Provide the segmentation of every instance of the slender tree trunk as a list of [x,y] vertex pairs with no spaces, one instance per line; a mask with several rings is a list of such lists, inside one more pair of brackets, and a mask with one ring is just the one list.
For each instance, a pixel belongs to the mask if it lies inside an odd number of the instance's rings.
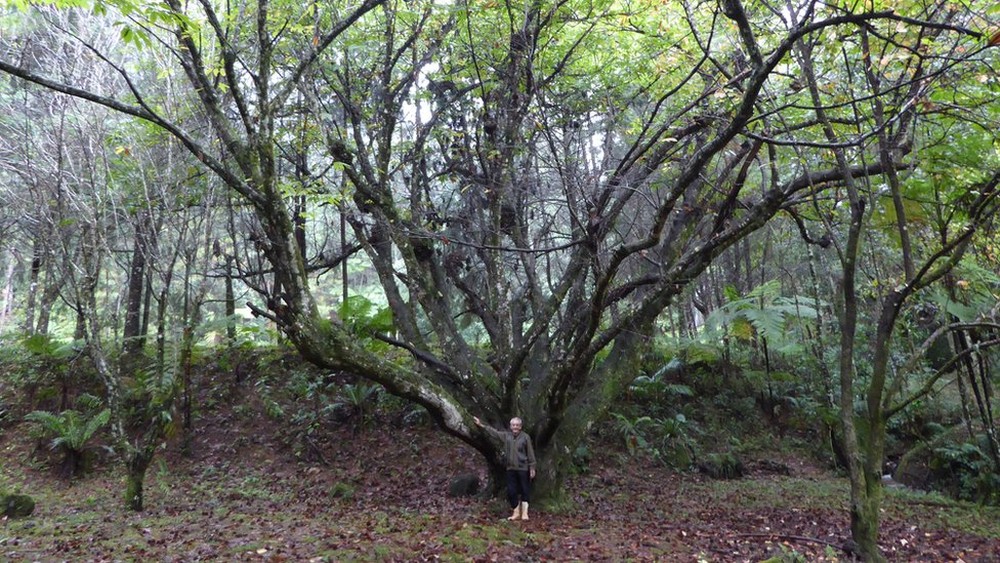
[[179,360],[182,382],[181,410],[182,414],[182,450],[186,455],[190,455],[193,429],[192,403],[193,371],[192,361],[195,329],[199,321],[202,295],[192,296],[191,273],[198,252],[194,251],[187,256],[184,277],[184,301],[182,315],[183,331],[180,345]]
[[[844,309],[841,315],[840,414],[843,442],[850,480],[851,490],[850,514],[852,539],[856,545],[857,551],[867,563],[885,561],[877,542],[880,518],[882,441],[884,434],[884,425],[878,417],[879,413],[867,413],[868,427],[859,436],[855,424],[854,389],[854,360],[857,325],[857,296],[855,286],[856,261],[864,206],[857,200],[852,206],[851,224],[847,249],[844,254],[844,280],[842,286]],[[872,469],[878,463],[879,469]]]
[[129,365],[134,364],[144,345],[144,339],[141,329],[142,325],[143,293],[146,277],[146,257],[148,253],[148,244],[149,238],[148,232],[149,215],[147,211],[143,210],[136,219],[136,223],[134,231],[134,245],[127,283],[126,296],[126,308],[123,332],[123,359],[126,371],[130,371]]
[[989,447],[994,463],[994,470],[1000,470],[1000,442],[997,435],[995,421],[992,411],[993,395],[991,376],[991,371],[989,368],[989,357],[981,352],[977,354],[980,380],[983,390],[985,410],[986,412],[986,425],[985,430],[989,443]]
[[974,430],[972,423],[972,416],[969,407],[970,400],[967,388],[961,373],[959,373],[956,382],[958,387],[961,403],[961,410],[963,422],[967,432],[970,437],[976,436]]
[[0,301],[0,333],[6,328],[7,320],[13,311],[14,289],[14,283],[15,263],[13,259],[8,262],[4,277],[2,297]]
[[300,254],[305,261],[306,257],[306,243],[306,216],[307,204],[305,196],[301,196],[295,199],[294,204],[293,218],[294,222],[294,235],[297,246],[298,245]]
[[50,268],[46,275],[46,280],[42,294],[37,307],[38,313],[37,323],[33,333],[44,335],[48,334],[52,308],[59,296],[59,293],[64,283],[64,278],[56,275]]
[[224,300],[226,320],[226,330],[228,346],[233,347],[236,342],[236,327],[235,316],[236,312],[233,273],[233,261],[231,257],[226,257],[226,264],[224,286],[225,295]]
[[[840,329],[840,360],[839,367],[840,395],[839,408],[844,450],[849,472],[851,493],[850,508],[852,539],[856,545],[857,552],[867,563],[880,563],[885,561],[877,542],[879,529],[882,445],[884,426],[878,402],[872,407],[873,382],[869,384],[869,410],[865,415],[868,426],[859,434],[855,424],[855,361],[858,314],[858,301],[856,279],[866,201],[861,197],[843,148],[833,149],[837,165],[842,173],[850,207],[850,222],[848,227],[846,243],[838,249],[842,270],[840,295],[843,300],[839,317]],[[812,47],[805,43],[797,43],[794,53],[802,69],[817,116],[823,126],[825,138],[833,144],[840,141],[823,105],[813,64]],[[876,344],[876,355],[880,352]]]
[[340,237],[341,245],[341,252],[344,258],[341,265],[341,276],[342,280],[341,295],[341,302],[346,303],[349,296],[348,265],[347,254],[348,250],[347,233],[347,224],[344,206],[341,206],[339,216]]
[[[961,385],[963,371],[968,378],[968,383],[973,393],[981,425],[988,438],[988,451],[994,466],[1000,469],[1000,449],[996,442],[996,436],[994,428],[988,376],[982,377],[984,359],[981,353],[965,353],[960,366],[958,379]],[[953,332],[953,341],[956,353],[969,352],[970,344],[964,332]],[[969,425],[970,439],[975,439],[975,434],[971,431],[973,426]]]
[[40,240],[36,239],[34,243],[33,253],[29,275],[27,292],[25,303],[24,322],[22,326],[22,331],[26,334],[33,334],[35,331],[35,310],[39,284],[41,276],[43,261],[43,246]]

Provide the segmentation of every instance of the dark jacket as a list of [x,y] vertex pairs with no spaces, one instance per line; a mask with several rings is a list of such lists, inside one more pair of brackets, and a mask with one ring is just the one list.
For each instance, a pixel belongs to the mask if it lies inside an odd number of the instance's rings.
[[536,466],[536,460],[531,440],[527,433],[522,431],[515,437],[513,433],[509,431],[500,431],[485,425],[483,428],[490,434],[503,442],[507,470],[521,470],[526,471]]

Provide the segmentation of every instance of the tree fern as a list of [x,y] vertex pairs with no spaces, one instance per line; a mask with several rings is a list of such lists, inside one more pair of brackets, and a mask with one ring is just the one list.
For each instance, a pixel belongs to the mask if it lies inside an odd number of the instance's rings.
[[810,322],[818,318],[819,314],[812,299],[800,296],[787,297],[780,295],[780,284],[774,279],[754,288],[744,297],[740,297],[732,291],[726,291],[729,301],[711,314],[706,321],[710,330],[722,330],[729,336],[742,340],[767,339],[776,351],[794,353],[799,350],[798,343],[789,338],[794,323]]
[[38,424],[39,432],[42,436],[51,437],[50,446],[51,450],[61,450],[64,454],[63,464],[69,476],[74,476],[80,472],[82,460],[88,449],[88,445],[100,429],[108,423],[111,413],[109,409],[105,408],[92,416],[76,410],[67,410],[57,414],[45,411],[34,411],[26,415],[25,420]]

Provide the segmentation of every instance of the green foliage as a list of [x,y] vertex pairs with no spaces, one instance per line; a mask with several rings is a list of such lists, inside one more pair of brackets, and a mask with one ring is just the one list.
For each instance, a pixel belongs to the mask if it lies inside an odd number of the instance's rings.
[[278,400],[268,377],[264,376],[259,378],[253,383],[258,396],[263,404],[266,415],[273,420],[282,420],[285,416],[285,409]]
[[[992,315],[996,305],[996,293],[1000,287],[1000,277],[989,268],[979,264],[976,257],[966,256],[953,273],[957,280],[954,298],[944,287],[936,286],[929,291],[929,301],[935,305],[939,311],[945,312],[962,322],[975,322]],[[948,318],[940,318],[938,322],[946,322]]]
[[990,459],[979,445],[971,442],[963,442],[956,444],[947,444],[934,448],[930,466],[939,483],[943,483],[944,490],[956,498],[988,504],[1000,504],[1000,476]]
[[701,365],[714,365],[722,359],[722,350],[717,343],[711,343],[698,340],[683,340],[669,344],[658,343],[658,346],[663,348],[663,356],[672,360],[659,370],[665,375],[672,372],[677,373]]
[[123,389],[124,393],[121,412],[122,420],[126,425],[145,428],[152,424],[159,425],[159,428],[169,434],[174,428],[173,403],[181,387],[181,382],[177,375],[177,366],[169,364],[161,369],[151,363],[145,367],[135,370],[132,378],[123,378]]
[[64,466],[68,476],[75,476],[83,470],[82,459],[90,447],[90,443],[101,428],[109,422],[111,413],[108,408],[95,412],[86,412],[70,409],[57,414],[46,411],[33,411],[25,416],[25,420],[36,424],[36,436],[50,440],[50,448],[64,452]]
[[53,339],[48,335],[35,334],[26,337],[20,342],[25,350],[35,355],[58,360],[64,360],[71,356],[82,343],[79,341],[73,341],[64,343]]
[[7,494],[0,492],[0,514],[5,518],[20,518],[30,516],[33,512],[35,508],[35,502],[33,498],[27,495],[19,494]]
[[389,333],[394,328],[391,310],[387,307],[378,307],[373,301],[362,295],[351,295],[340,305],[339,314],[342,321],[354,332],[360,336],[367,336],[373,333]]
[[645,454],[671,467],[685,469],[691,465],[695,456],[695,442],[691,435],[698,430],[684,415],[679,413],[672,417],[662,418],[655,418],[648,416],[630,417],[620,413],[612,413],[613,422],[612,429],[623,441],[630,456]]
[[635,399],[643,401],[657,402],[661,402],[678,397],[694,397],[694,392],[689,385],[665,382],[664,377],[664,370],[662,369],[651,376],[643,375],[639,376],[635,379],[630,387],[630,392]]
[[781,286],[779,280],[771,280],[754,288],[746,296],[740,297],[731,287],[726,290],[728,302],[711,313],[706,320],[706,328],[711,332],[722,332],[725,336],[744,341],[762,339],[767,341],[771,350],[783,355],[797,355],[802,353],[802,348],[795,329],[815,322],[819,318],[814,299],[799,296],[785,297],[780,294]]
[[57,414],[46,411],[34,411],[25,415],[25,420],[36,424],[41,435],[51,439],[50,445],[51,449],[61,449],[77,453],[81,453],[87,448],[88,444],[100,429],[107,424],[110,418],[110,409],[104,409],[91,416],[76,410],[70,409]]
[[148,409],[153,410],[158,410],[163,406],[171,401],[180,383],[176,375],[176,370],[172,367],[166,367],[161,370],[151,368],[137,371],[127,390],[138,397],[142,398]]
[[894,441],[906,445],[921,442],[932,442],[939,437],[945,438],[949,427],[955,427],[961,424],[961,407],[955,400],[961,401],[960,397],[955,398],[946,396],[930,396],[914,402],[887,421],[887,434],[890,446]]
[[346,500],[350,500],[354,495],[355,491],[355,486],[338,480],[330,489],[328,495],[332,498],[338,498]]
[[611,413],[614,420],[614,430],[623,440],[628,450],[629,454],[634,456],[639,450],[645,450],[649,448],[649,443],[646,438],[644,427],[652,425],[652,419],[648,416],[644,416],[632,418],[620,413]]
[[236,338],[238,343],[238,347],[246,351],[252,350],[256,350],[264,346],[271,346],[280,341],[280,335],[273,324],[261,319],[256,319],[249,321],[242,319],[237,319],[240,321],[236,325]]
[[354,384],[346,384],[340,389],[337,400],[334,404],[335,408],[346,409],[350,416],[355,419],[355,432],[368,422],[370,411],[379,393],[381,386],[364,382],[359,382]]
[[572,464],[573,472],[577,474],[585,474],[589,472],[592,455],[590,450],[586,443],[580,443],[574,451],[572,457]]
[[286,390],[290,397],[293,410],[288,420],[290,422],[286,439],[298,459],[309,461],[320,460],[320,454],[316,446],[317,442],[322,436],[323,429],[335,409],[334,399],[336,383],[309,370],[293,370],[287,379]]
[[21,338],[4,338],[0,343],[0,380],[14,387],[36,387],[53,383],[66,374],[70,360],[78,354],[83,345],[82,341],[75,340],[64,342],[54,339],[48,335],[31,335]]

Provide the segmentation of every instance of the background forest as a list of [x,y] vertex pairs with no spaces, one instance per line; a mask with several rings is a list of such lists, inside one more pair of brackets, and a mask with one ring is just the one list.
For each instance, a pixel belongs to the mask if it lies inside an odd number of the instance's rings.
[[[867,561],[883,560],[878,538],[885,478],[981,503],[1000,503],[1000,443],[994,418],[1000,284],[1000,242],[997,238],[1000,7],[991,1],[677,2],[601,0],[288,2],[283,0],[198,1],[58,0],[5,2],[0,11],[0,426],[31,426],[62,455],[62,472],[72,477],[85,471],[88,446],[99,435],[126,472],[125,504],[143,510],[145,476],[165,441],[189,449],[214,369],[254,388],[271,417],[288,420],[295,451],[306,453],[333,420],[361,422],[378,396],[477,452],[494,493],[503,479],[502,449],[471,421],[475,415],[498,427],[521,415],[539,453],[538,500],[555,513],[573,505],[565,483],[579,471],[588,440],[614,434],[631,455],[653,459],[681,472],[697,467],[733,477],[761,422],[769,434],[798,441],[848,477],[851,553]],[[266,367],[288,350],[310,367],[289,374]],[[298,417],[288,417],[288,403],[311,405]]]

